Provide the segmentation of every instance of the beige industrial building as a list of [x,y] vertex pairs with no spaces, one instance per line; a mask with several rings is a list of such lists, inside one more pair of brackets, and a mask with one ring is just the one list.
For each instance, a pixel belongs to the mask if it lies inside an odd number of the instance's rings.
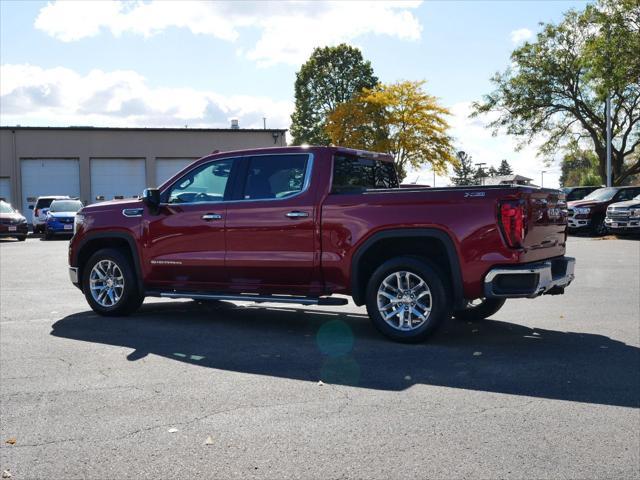
[[0,127],[0,196],[25,213],[40,195],[67,195],[80,198],[86,204],[117,198],[126,198],[140,195],[145,187],[158,185],[191,162],[216,150],[225,151],[250,148],[286,146],[285,129],[268,129],[114,128],[81,127]]

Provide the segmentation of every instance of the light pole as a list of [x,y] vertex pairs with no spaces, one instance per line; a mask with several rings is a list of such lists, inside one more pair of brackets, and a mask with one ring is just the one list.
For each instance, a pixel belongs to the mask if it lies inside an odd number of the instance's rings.
[[607,163],[606,167],[607,181],[607,188],[612,186],[611,155],[611,143],[612,139],[611,138],[612,134],[611,129],[611,98],[610,94],[607,94],[606,101],[606,143],[607,141],[606,149]]
[[479,167],[478,169],[480,173],[481,171],[482,176],[480,177],[481,181],[481,185],[484,185],[484,175],[485,175],[484,171],[482,167],[486,165],[488,163],[484,162],[478,162],[480,163],[475,163],[475,166]]
[[548,172],[544,170],[541,170],[541,188],[545,187],[544,186],[544,173]]

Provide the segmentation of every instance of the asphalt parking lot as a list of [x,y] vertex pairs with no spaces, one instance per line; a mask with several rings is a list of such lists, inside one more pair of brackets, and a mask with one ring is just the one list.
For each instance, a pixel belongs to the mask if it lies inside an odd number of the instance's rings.
[[640,466],[640,241],[570,238],[568,254],[577,257],[576,279],[565,295],[510,302],[490,320],[472,324],[450,320],[430,342],[416,346],[391,343],[374,330],[360,307],[264,307],[227,303],[207,307],[191,301],[147,300],[139,313],[124,319],[104,319],[94,314],[66,276],[67,241],[0,242],[0,471],[9,470],[13,479],[52,478],[344,478],[639,478]]

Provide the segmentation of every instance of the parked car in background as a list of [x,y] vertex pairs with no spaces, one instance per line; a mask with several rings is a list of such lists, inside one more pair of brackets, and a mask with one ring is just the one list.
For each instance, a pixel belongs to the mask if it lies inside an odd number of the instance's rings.
[[127,315],[138,308],[146,296],[203,300],[232,300],[344,306],[348,300],[331,294],[351,295],[356,305],[365,305],[374,325],[391,339],[407,342],[421,341],[452,315],[461,321],[480,320],[495,314],[509,298],[534,298],[542,294],[561,295],[574,278],[574,259],[566,256],[566,206],[564,194],[554,189],[509,185],[438,188],[400,188],[390,155],[336,147],[284,147],[213,154],[197,161],[156,189],[146,189],[143,199],[104,202],[87,206],[77,214],[75,234],[69,245],[70,280],[81,289],[92,309],[104,316]]
[[596,235],[602,235],[606,234],[607,230],[605,223],[605,218],[608,206],[614,203],[629,200],[640,194],[640,186],[628,186],[626,187],[605,187],[596,190],[581,200],[568,203],[568,230],[571,232],[588,231]]
[[33,209],[32,218],[33,233],[40,233],[44,232],[47,212],[52,202],[58,199],[69,199],[69,196],[42,196],[37,198],[35,205],[29,207],[32,211]]
[[579,186],[575,187],[564,187],[560,189],[565,193],[567,202],[580,200],[582,199],[594,191],[603,188],[600,186]]
[[73,199],[59,199],[52,202],[47,212],[45,227],[45,239],[49,239],[58,234],[73,234],[75,215],[83,206],[81,201]]
[[21,241],[26,239],[28,232],[28,227],[26,218],[22,215],[7,202],[0,200],[0,237],[14,237]]
[[608,206],[605,219],[605,225],[608,231],[615,233],[640,233],[640,194],[630,200],[614,203]]

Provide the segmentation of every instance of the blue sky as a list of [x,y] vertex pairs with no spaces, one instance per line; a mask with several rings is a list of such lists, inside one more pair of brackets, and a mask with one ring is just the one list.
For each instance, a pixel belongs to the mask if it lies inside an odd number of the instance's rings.
[[[478,122],[466,119],[470,103],[491,90],[490,76],[508,65],[511,49],[537,32],[540,22],[557,22],[568,8],[583,8],[584,2],[548,1],[468,1],[368,3],[282,2],[187,3],[153,2],[119,4],[111,2],[17,2],[2,0],[0,7],[0,92],[2,96],[0,123],[30,125],[206,126],[225,127],[231,118],[239,118],[241,127],[262,127],[262,116],[267,116],[268,127],[288,128],[293,101],[293,85],[296,71],[314,46],[347,42],[360,47],[382,81],[427,80],[426,89],[454,112],[451,122],[457,146],[469,152],[477,160],[495,164],[507,157],[520,172],[539,179],[542,163],[532,147],[516,153],[514,140],[502,135],[494,139]],[[545,177],[545,184],[556,181],[556,166]]]

